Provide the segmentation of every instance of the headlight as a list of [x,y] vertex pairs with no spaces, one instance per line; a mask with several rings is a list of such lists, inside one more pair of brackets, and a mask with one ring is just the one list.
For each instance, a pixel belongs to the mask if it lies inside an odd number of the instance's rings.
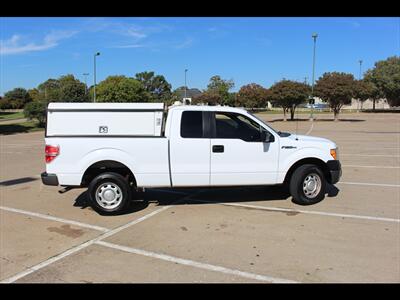
[[338,160],[339,156],[338,158],[338,148],[334,148],[336,149],[330,149],[330,154],[333,158],[334,160]]

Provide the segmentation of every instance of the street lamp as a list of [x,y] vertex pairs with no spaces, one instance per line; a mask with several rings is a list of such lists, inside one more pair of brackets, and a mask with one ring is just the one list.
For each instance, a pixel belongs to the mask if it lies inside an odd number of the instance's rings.
[[314,96],[313,91],[314,93],[314,88],[315,70],[315,54],[316,44],[316,40],[318,36],[318,34],[313,32],[312,37],[314,41],[313,58],[313,67],[312,78],[312,82],[311,99],[312,99],[310,117],[310,121],[313,121],[313,112]]
[[87,75],[88,77],[89,73],[83,73],[83,75],[85,79],[85,96],[87,93]]
[[[361,74],[362,62],[364,61],[360,60],[359,61],[359,66],[360,64],[359,73],[359,80],[361,80]],[[359,107],[360,101],[361,100],[357,99],[357,111],[359,111]]]
[[96,102],[96,57],[100,55],[100,52],[98,52],[94,54],[94,102]]
[[187,85],[186,81],[187,73],[188,69],[185,69],[185,86],[184,97],[186,102],[187,94]]

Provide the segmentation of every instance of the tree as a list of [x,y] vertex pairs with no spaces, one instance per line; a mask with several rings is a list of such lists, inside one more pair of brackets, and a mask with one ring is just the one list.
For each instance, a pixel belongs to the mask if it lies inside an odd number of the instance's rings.
[[73,75],[69,74],[67,75],[61,76],[57,79],[49,79],[39,85],[37,89],[39,93],[38,99],[47,102],[86,102],[90,100],[87,92],[86,91],[86,85],[82,82],[76,79]]
[[0,109],[4,110],[7,109],[12,109],[13,107],[12,108],[12,103],[7,99],[3,97],[3,98],[0,99]]
[[357,80],[355,86],[354,93],[354,97],[360,101],[361,101],[361,110],[362,108],[363,102],[369,99],[373,99],[373,109],[375,109],[375,102],[380,98],[381,94],[376,86],[370,81],[364,79],[362,80]]
[[278,82],[271,86],[269,98],[273,104],[279,106],[283,108],[284,116],[284,121],[286,121],[286,114],[289,110],[291,115],[291,120],[293,120],[295,111],[298,105],[305,102],[310,94],[310,86],[304,83],[289,80],[285,80],[285,79]]
[[205,91],[202,93],[193,97],[192,102],[194,104],[200,104],[215,105],[219,104],[223,102],[223,100],[221,96],[218,92],[212,90],[210,91]]
[[33,102],[34,101],[40,101],[41,99],[40,93],[38,89],[36,88],[32,88],[34,89],[29,89],[28,92],[29,95]]
[[65,102],[86,102],[89,100],[88,96],[86,92],[86,85],[82,82],[77,79],[75,79],[73,75],[66,75],[62,76],[58,79],[59,87],[59,100]]
[[147,102],[151,99],[150,95],[146,91],[143,86],[138,80],[124,76],[110,76],[101,82],[96,86],[96,101],[101,102]]
[[44,101],[34,101],[25,105],[24,112],[25,117],[29,119],[36,119],[38,122],[40,127],[44,127],[46,123],[46,111],[47,103]]
[[59,99],[61,99],[60,88],[60,84],[58,80],[50,78],[44,82],[40,84],[39,84],[37,88],[39,92],[40,97],[39,95],[40,100],[42,100],[46,102],[58,102],[63,101]]
[[352,74],[341,73],[337,72],[330,73],[324,73],[323,76],[318,79],[315,85],[315,95],[320,98],[325,102],[327,102],[334,113],[334,120],[337,121],[338,119],[338,115],[343,105],[347,104],[351,104],[351,100],[354,95],[354,87],[356,83]]
[[169,102],[171,97],[171,84],[168,83],[164,76],[160,75],[154,75],[154,72],[143,72],[135,74],[135,79],[139,81],[143,86],[146,92],[150,95],[150,99],[145,102]]
[[19,109],[24,107],[26,103],[32,101],[26,89],[22,88],[14,88],[14,89],[5,93],[4,98],[9,104],[10,108]]
[[[390,106],[400,106],[400,57],[394,56],[388,58],[388,59],[376,62],[374,68],[367,71],[365,76],[365,80],[369,81],[375,85],[379,91],[380,95],[385,98]],[[374,110],[375,108],[375,101],[374,103]]]
[[214,104],[229,105],[234,105],[235,100],[231,93],[229,93],[229,89],[230,90],[234,87],[234,83],[233,80],[226,80],[222,79],[219,75],[214,75],[216,76],[211,77],[206,91],[209,93],[205,96],[209,96],[210,101],[212,99],[218,101],[218,102]]
[[257,84],[253,83],[249,84],[241,87],[239,91],[236,95],[236,105],[245,107],[254,108],[266,107],[268,100],[268,94],[269,96],[268,90]]

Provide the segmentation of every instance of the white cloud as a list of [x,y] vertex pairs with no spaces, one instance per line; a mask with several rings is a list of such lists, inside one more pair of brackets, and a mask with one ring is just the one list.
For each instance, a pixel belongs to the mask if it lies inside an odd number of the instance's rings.
[[142,48],[147,46],[140,44],[132,44],[130,45],[122,45],[110,47],[111,48],[123,48],[121,49],[126,48]]
[[112,33],[124,36],[131,37],[135,39],[141,39],[147,37],[147,29],[136,25],[124,22],[117,21],[107,18],[98,18],[97,17],[88,19],[84,25],[85,29],[92,32],[98,32],[100,31]]
[[193,38],[186,38],[184,41],[174,46],[175,49],[182,49],[187,48],[191,46],[193,44],[194,40]]
[[15,34],[9,39],[0,41],[0,55],[8,55],[19,54],[36,51],[42,51],[50,49],[55,47],[59,45],[59,41],[65,39],[70,38],[78,32],[76,31],[52,31],[44,37],[42,43],[26,42],[25,39],[21,35]]

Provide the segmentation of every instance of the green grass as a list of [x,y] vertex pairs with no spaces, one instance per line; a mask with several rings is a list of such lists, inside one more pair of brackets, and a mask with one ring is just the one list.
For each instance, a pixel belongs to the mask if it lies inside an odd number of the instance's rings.
[[18,112],[8,112],[0,111],[0,122],[3,121],[9,120],[20,119],[24,118],[24,115],[22,111]]
[[7,135],[19,133],[25,133],[44,130],[44,128],[38,127],[38,123],[35,121],[27,121],[29,122],[24,122],[13,124],[1,124],[0,122],[0,134],[3,135]]

